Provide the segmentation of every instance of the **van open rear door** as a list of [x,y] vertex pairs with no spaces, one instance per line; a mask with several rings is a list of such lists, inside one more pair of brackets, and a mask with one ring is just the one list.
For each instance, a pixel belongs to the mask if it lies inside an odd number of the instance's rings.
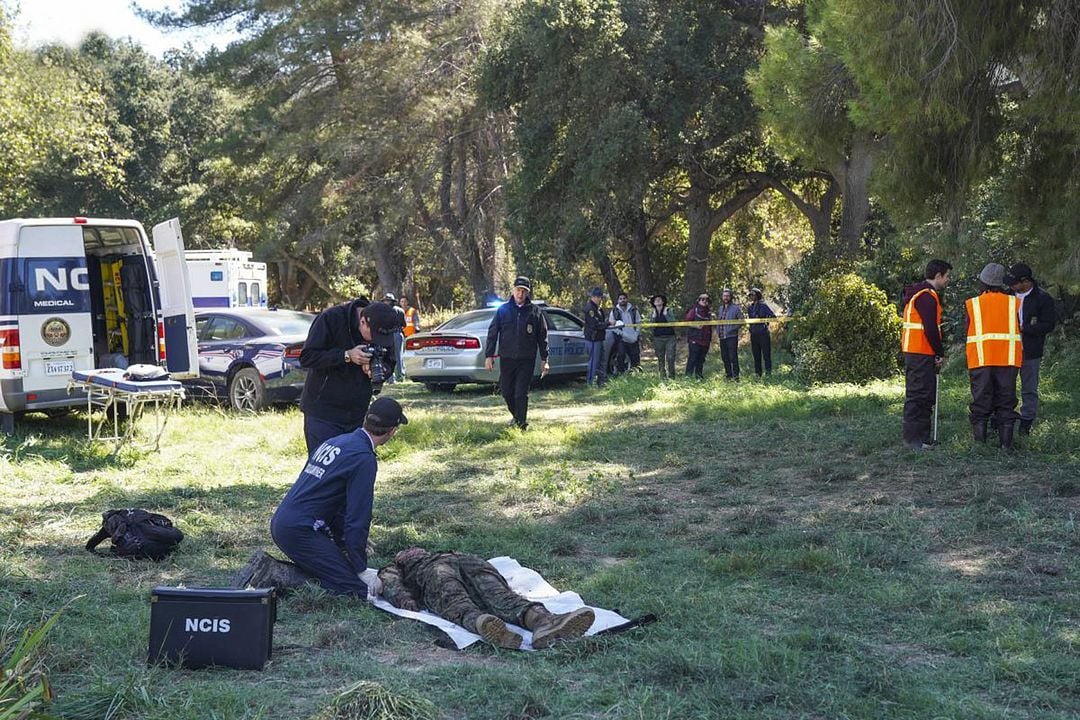
[[184,245],[179,220],[174,218],[153,227],[152,233],[159,283],[159,293],[163,315],[167,369],[174,379],[198,377],[199,373],[198,364],[198,352],[189,276],[184,257]]

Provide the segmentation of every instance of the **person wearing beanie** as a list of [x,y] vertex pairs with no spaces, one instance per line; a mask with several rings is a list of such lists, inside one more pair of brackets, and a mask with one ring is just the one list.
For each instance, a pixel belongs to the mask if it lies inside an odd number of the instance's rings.
[[541,363],[541,377],[546,376],[549,370],[548,359],[549,355],[546,317],[540,308],[531,302],[531,281],[526,276],[519,276],[515,279],[511,299],[499,306],[489,326],[485,351],[485,366],[488,371],[494,370],[496,354],[500,359],[499,382],[500,389],[512,417],[511,424],[522,430],[527,429],[528,393],[538,352]]
[[365,297],[350,302],[330,307],[318,315],[311,325],[300,356],[300,365],[308,371],[299,405],[304,415],[304,435],[309,454],[328,438],[355,430],[363,421],[372,397],[377,391],[371,380],[371,366],[372,350],[384,355],[383,363],[391,372],[396,363],[394,352],[394,334],[400,328],[399,313],[385,303],[372,303]]
[[740,377],[740,369],[738,357],[738,347],[741,328],[744,317],[741,309],[734,299],[733,291],[729,289],[724,289],[721,294],[721,305],[717,311],[717,319],[728,323],[717,326],[718,343],[725,372],[726,378],[738,381]]
[[1015,296],[1004,294],[1005,268],[996,263],[988,263],[979,274],[980,294],[966,301],[966,354],[970,380],[972,399],[969,409],[975,442],[986,442],[988,425],[991,416],[996,417],[999,446],[1007,450],[1012,450],[1017,414],[1016,380],[1022,361],[1021,337],[1019,329],[1019,301]]
[[1006,281],[1019,301],[1018,318],[1020,327],[1023,356],[1020,372],[1021,402],[1019,430],[1021,435],[1028,435],[1036,419],[1039,400],[1038,388],[1040,368],[1044,350],[1045,338],[1056,326],[1056,311],[1054,299],[1035,282],[1031,268],[1027,264],[1019,263],[1012,266],[1007,273]]
[[[764,363],[764,373],[770,376],[772,371],[771,350],[771,338],[768,323],[752,323],[749,327],[752,354],[754,359],[755,373],[758,377],[762,377]],[[763,299],[762,291],[758,288],[752,288],[750,292],[751,303],[747,306],[746,315],[748,319],[764,320],[776,317],[772,309]]]
[[[688,355],[686,370],[687,377],[695,377],[703,380],[703,368],[707,353],[712,340],[712,325],[691,326],[687,329]],[[708,293],[702,292],[698,296],[694,305],[687,313],[685,317],[685,321],[711,321],[715,319],[711,309],[711,298]]]

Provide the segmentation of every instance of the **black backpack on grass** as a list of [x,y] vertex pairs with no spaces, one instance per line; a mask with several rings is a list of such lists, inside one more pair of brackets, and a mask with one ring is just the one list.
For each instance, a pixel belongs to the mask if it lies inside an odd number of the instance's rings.
[[160,560],[169,555],[183,539],[183,533],[175,527],[170,519],[163,515],[136,508],[108,510],[102,515],[103,521],[101,529],[86,542],[86,549],[92,552],[104,539],[111,539],[113,554],[125,557]]

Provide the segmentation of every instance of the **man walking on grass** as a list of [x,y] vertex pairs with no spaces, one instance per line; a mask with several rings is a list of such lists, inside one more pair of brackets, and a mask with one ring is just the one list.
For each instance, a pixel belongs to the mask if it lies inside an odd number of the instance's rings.
[[951,264],[939,259],[933,259],[926,264],[923,281],[905,287],[903,298],[902,348],[905,370],[905,401],[903,411],[903,442],[914,450],[927,450],[933,447],[931,420],[937,394],[937,375],[944,361],[944,347],[941,334],[942,302],[941,296],[951,279]]
[[519,276],[515,279],[512,299],[498,308],[489,326],[485,352],[485,368],[490,371],[494,369],[496,352],[500,359],[500,389],[512,417],[512,424],[522,430],[527,429],[528,393],[538,352],[541,360],[541,378],[549,372],[548,355],[547,322],[542,310],[531,302],[531,283],[528,277]]

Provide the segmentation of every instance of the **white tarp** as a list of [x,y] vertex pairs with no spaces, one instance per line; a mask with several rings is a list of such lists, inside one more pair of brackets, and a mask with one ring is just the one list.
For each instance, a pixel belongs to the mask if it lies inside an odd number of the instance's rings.
[[[586,606],[580,596],[572,591],[559,592],[545,581],[543,577],[533,570],[522,566],[513,558],[502,556],[488,560],[508,582],[510,588],[524,597],[541,603],[552,613],[564,613]],[[463,649],[483,639],[478,635],[427,611],[414,612],[398,609],[382,598],[369,599],[370,603],[391,614],[420,621],[440,628],[453,640],[458,649]],[[627,619],[616,613],[605,609],[593,607],[596,619],[585,635],[593,635],[603,630],[626,623]],[[507,627],[524,637],[521,649],[532,650],[532,633],[527,629],[508,623]]]

